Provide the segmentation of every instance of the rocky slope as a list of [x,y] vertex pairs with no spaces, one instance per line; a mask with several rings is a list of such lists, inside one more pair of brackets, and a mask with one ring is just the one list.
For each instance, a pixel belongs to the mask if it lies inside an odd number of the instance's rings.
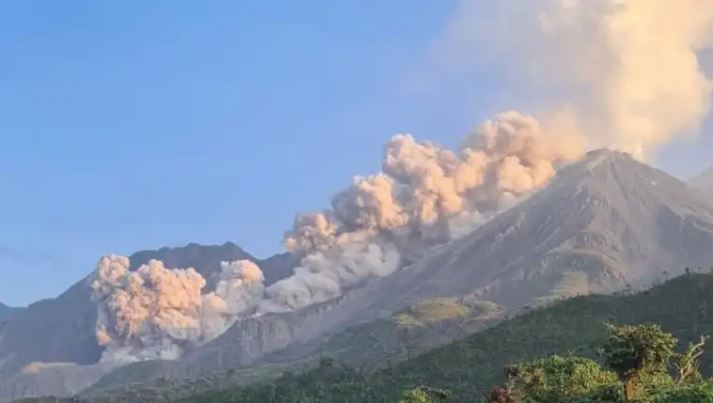
[[709,194],[713,194],[713,166],[697,176],[693,178],[690,182],[690,184],[699,189],[709,193]]
[[[234,367],[255,365],[278,353],[293,357],[289,350],[310,353],[305,347],[355,324],[374,320],[391,314],[424,299],[443,297],[456,297],[476,301],[489,301],[510,310],[559,298],[595,292],[609,292],[650,283],[684,270],[686,266],[709,266],[713,260],[713,199],[670,176],[620,153],[600,149],[588,154],[583,160],[562,169],[549,186],[465,237],[432,250],[425,257],[387,277],[351,291],[338,299],[290,313],[265,315],[240,321],[224,334],[202,347],[187,354],[182,361],[171,364],[164,363],[142,373],[143,379],[165,376],[193,376]],[[128,374],[133,369],[129,366],[118,370]],[[114,376],[115,382],[121,382],[122,376]]]

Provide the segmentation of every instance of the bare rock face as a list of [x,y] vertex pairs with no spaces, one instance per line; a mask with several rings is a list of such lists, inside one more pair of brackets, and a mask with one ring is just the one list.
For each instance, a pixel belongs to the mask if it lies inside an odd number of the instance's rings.
[[[34,363],[72,363],[86,365],[97,363],[102,353],[95,339],[96,308],[90,298],[90,291],[84,278],[58,297],[37,302],[21,310],[13,310],[12,316],[0,317],[0,381],[0,397],[12,390],[18,392],[10,397],[21,397],[35,390],[49,391],[41,385],[61,384],[56,378],[66,371],[70,379],[76,379],[75,375],[83,372],[75,368],[57,366],[47,373],[18,375],[25,366]],[[277,255],[264,261],[255,258],[234,244],[228,243],[218,246],[204,246],[192,244],[179,248],[163,248],[159,250],[138,252],[130,257],[134,269],[151,259],[162,260],[169,267],[193,267],[210,280],[220,269],[220,262],[244,259],[252,260],[262,267],[268,281],[274,282],[290,274],[295,262],[291,255]],[[67,391],[60,388],[57,395]],[[41,379],[54,379],[44,383]],[[0,307],[0,315],[4,312]]]
[[[633,159],[629,155],[600,149],[590,153],[579,162],[563,168],[547,187],[463,238],[432,249],[424,256],[388,277],[373,281],[334,300],[288,313],[266,315],[240,321],[218,338],[187,355],[170,370],[172,375],[193,376],[226,368],[252,365],[267,358],[269,354],[325,338],[353,325],[391,314],[418,301],[430,298],[453,297],[492,302],[509,310],[580,294],[613,292],[625,288],[643,286],[684,271],[686,267],[709,266],[713,261],[713,202],[709,197],[677,179]],[[130,373],[131,366],[122,369]]]
[[697,176],[693,178],[690,182],[691,185],[713,196],[713,166]]

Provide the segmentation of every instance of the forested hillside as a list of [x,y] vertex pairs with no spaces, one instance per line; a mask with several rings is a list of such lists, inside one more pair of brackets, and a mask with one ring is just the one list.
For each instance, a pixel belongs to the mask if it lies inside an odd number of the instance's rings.
[[[517,363],[547,357],[553,354],[566,355],[571,354],[604,363],[599,351],[607,339],[605,323],[624,324],[658,324],[678,338],[680,346],[699,341],[701,335],[713,334],[713,274],[690,273],[652,289],[631,295],[577,297],[544,309],[537,309],[468,338],[371,374],[346,368],[326,357],[313,370],[297,373],[287,373],[278,380],[237,389],[196,396],[185,401],[194,402],[363,402],[397,402],[404,391],[424,385],[450,391],[450,402],[474,402],[483,397],[492,387],[506,382],[504,367]],[[713,375],[713,362],[710,351],[706,351],[701,358],[700,370],[705,375]]]

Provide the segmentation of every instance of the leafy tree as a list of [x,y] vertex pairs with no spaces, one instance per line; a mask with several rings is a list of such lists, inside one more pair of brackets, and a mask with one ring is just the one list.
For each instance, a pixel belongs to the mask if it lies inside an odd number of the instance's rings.
[[515,401],[511,391],[507,388],[500,386],[496,386],[490,390],[485,400],[486,403],[515,403]]
[[447,402],[450,396],[449,392],[444,390],[432,388],[425,386],[421,386],[407,391],[403,393],[399,403],[434,403]]
[[653,403],[713,403],[713,384],[709,381],[704,383],[678,385],[675,387],[654,392],[651,401]]
[[660,326],[655,325],[622,326],[618,327],[608,324],[607,327],[609,335],[603,351],[607,365],[618,375],[624,385],[624,395],[626,401],[634,401],[642,392],[644,377],[650,382],[660,383],[667,375],[667,369],[671,360],[675,355],[674,348],[678,341],[670,334],[662,330]]
[[593,394],[602,388],[617,383],[617,377],[614,373],[604,370],[595,362],[589,359],[573,356],[562,357],[555,355],[550,357],[510,367],[506,371],[510,377],[510,388],[515,401],[549,402],[575,402]]

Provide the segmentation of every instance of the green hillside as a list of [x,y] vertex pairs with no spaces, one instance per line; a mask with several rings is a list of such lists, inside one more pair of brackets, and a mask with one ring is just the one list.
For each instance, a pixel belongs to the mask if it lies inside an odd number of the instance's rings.
[[[358,368],[371,371],[408,358],[467,336],[502,321],[505,311],[494,303],[450,298],[435,298],[421,301],[393,316],[351,326],[328,339],[295,346],[271,354],[267,362],[255,367],[213,373],[204,376],[188,379],[171,377],[171,362],[151,361],[116,370],[82,393],[83,397],[95,401],[117,396],[127,400],[153,399],[158,398],[172,400],[203,391],[231,388],[278,377],[286,370],[298,371],[312,367],[325,356],[353,368]],[[146,374],[163,366],[167,376],[145,382]]]
[[[577,297],[543,309],[537,309],[467,338],[371,374],[363,373],[344,367],[326,358],[313,370],[297,373],[287,373],[278,380],[231,390],[199,395],[187,400],[191,402],[359,402],[396,402],[402,391],[423,385],[451,390],[453,402],[475,402],[492,386],[504,382],[504,367],[517,362],[527,361],[555,354],[572,354],[599,360],[598,350],[606,341],[606,329],[602,324],[608,322],[619,324],[659,324],[678,338],[682,345],[697,341],[700,335],[713,334],[713,274],[688,274],[647,291],[632,295]],[[713,375],[713,362],[709,352],[705,352],[701,362],[701,372],[706,375]]]

